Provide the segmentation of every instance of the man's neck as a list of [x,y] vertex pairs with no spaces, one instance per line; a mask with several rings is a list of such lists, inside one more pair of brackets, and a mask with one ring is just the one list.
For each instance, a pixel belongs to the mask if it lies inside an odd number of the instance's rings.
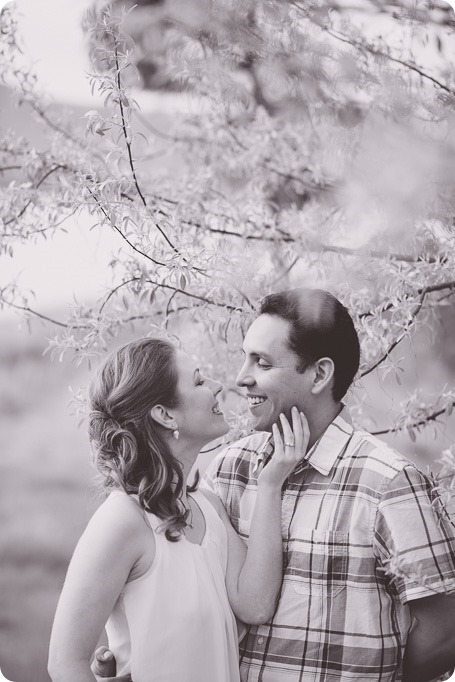
[[339,415],[344,405],[340,402],[334,403],[332,402],[328,404],[316,406],[312,415],[306,415],[309,423],[310,433],[310,438],[307,450],[310,450],[323,434],[336,417]]

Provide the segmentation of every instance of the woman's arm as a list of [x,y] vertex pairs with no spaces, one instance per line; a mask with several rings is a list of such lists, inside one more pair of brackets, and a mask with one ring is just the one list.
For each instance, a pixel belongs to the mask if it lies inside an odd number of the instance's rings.
[[132,570],[142,558],[144,529],[152,535],[150,528],[146,527],[139,508],[131,499],[121,496],[114,496],[106,501],[93,516],[77,546],[70,564],[55,616],[51,638],[49,657],[49,674],[54,682],[95,682],[95,678],[90,669],[90,660],[108,617]]
[[[258,477],[258,488],[255,507],[251,524],[248,549],[234,530],[222,504],[214,494],[209,495],[209,499],[216,498],[221,517],[225,523],[228,539],[228,560],[226,583],[230,603],[234,612],[242,621],[252,624],[261,624],[270,619],[274,613],[282,579],[282,569],[283,553],[281,527],[281,490],[284,482],[304,456],[309,440],[309,429],[305,416],[293,407],[292,414],[292,430],[283,414],[281,417],[284,440],[275,424],[273,434],[275,447],[273,455]],[[294,443],[294,447],[285,447],[283,442]]]

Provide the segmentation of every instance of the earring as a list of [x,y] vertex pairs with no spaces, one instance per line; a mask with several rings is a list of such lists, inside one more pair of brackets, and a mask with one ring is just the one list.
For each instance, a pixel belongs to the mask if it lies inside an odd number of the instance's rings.
[[175,440],[178,440],[180,433],[179,435],[179,430],[177,429],[176,428],[173,432],[173,436]]

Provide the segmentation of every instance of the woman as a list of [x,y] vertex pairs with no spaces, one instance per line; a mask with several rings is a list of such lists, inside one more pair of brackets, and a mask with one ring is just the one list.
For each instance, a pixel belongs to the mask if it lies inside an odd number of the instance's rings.
[[97,466],[104,477],[106,491],[112,492],[91,519],[75,551],[56,613],[50,646],[49,669],[53,682],[94,682],[89,662],[106,622],[110,648],[117,658],[117,675],[131,673],[134,682],[239,682],[235,621],[231,609],[243,622],[261,624],[273,615],[282,577],[281,486],[304,454],[308,438],[303,415],[293,414],[293,430],[283,416],[281,425],[285,441],[296,445],[284,447],[278,428],[274,426],[275,454],[258,479],[258,495],[248,550],[233,529],[218,498],[187,487],[187,478],[202,446],[228,432],[229,427],[216,399],[222,385],[202,375],[188,355],[163,339],[143,339],[125,345],[108,357],[90,386],[90,436]]

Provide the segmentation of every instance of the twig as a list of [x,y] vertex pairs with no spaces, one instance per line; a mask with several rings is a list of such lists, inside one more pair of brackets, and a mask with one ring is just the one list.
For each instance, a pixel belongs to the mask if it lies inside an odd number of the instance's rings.
[[[417,295],[421,295],[425,289],[427,294],[438,291],[455,288],[455,281],[450,281],[448,282],[442,283],[435,285],[430,285],[426,287],[421,288],[416,291]],[[386,312],[395,307],[393,303],[389,302],[386,306],[384,306],[380,312],[382,313]],[[370,311],[359,314],[359,319],[373,316],[374,312]],[[408,295],[405,295],[404,299],[408,299]]]
[[[387,259],[411,263],[415,263],[424,262],[433,263],[438,260],[433,257],[426,259],[419,257],[415,257],[405,254],[389,252],[384,250],[374,250],[368,251],[345,247],[322,244],[315,244],[306,247],[307,250],[337,253],[341,255],[349,255],[361,257],[368,257],[380,259],[388,258]],[[204,227],[207,231],[227,236],[231,236],[245,240],[250,240],[276,242],[278,240],[287,243],[295,243],[299,240],[283,232],[280,237],[249,234],[244,235],[238,232],[208,227]],[[191,221],[184,221],[187,224],[202,228],[201,224]],[[211,212],[212,216],[230,218],[227,216]],[[247,223],[254,224],[250,221],[246,221]]]
[[295,258],[289,266],[271,283],[271,286],[275,286],[280,280],[287,276],[297,263],[300,259],[300,256],[296,256]]
[[135,277],[123,282],[116,287],[112,290],[110,292],[105,299],[99,309],[98,314],[100,316],[104,308],[113,295],[119,290],[123,287],[136,281],[139,281],[140,278]]
[[[133,160],[131,144],[128,138],[128,135],[122,100],[122,94],[121,77],[118,59],[118,46],[116,42],[114,49],[115,53],[117,86],[119,93],[119,98],[118,98],[122,124],[122,129],[128,154],[129,163],[135,186],[139,196],[145,208],[147,208],[147,203],[145,198],[139,185]],[[169,245],[177,254],[178,250],[158,223],[156,223],[156,227]]]
[[[144,252],[138,248],[127,238],[116,224],[111,222],[111,225],[133,250],[139,254],[152,262],[156,265],[159,265],[165,267],[165,263],[158,261]],[[110,221],[109,215],[108,214],[98,198],[92,190],[89,187],[88,190],[95,201],[98,207],[102,212],[105,217]]]
[[[360,379],[366,376],[378,367],[390,354],[406,336],[407,332],[414,323],[418,315],[422,308],[425,298],[428,294],[428,293],[440,290],[442,285],[434,285],[433,287],[429,286],[421,290],[419,302],[417,304],[404,328],[402,333],[394,340],[380,358],[371,366],[360,374]],[[455,282],[450,283],[450,289],[455,288]],[[447,288],[447,283],[443,288]]]
[[[67,324],[59,321],[42,314],[34,310],[27,306],[20,306],[11,302],[2,299],[6,305],[15,309],[24,311],[33,315],[39,318],[64,328],[68,328],[70,326]],[[83,325],[77,328],[85,328]]]
[[383,435],[389,433],[395,433],[404,429],[415,429],[426,425],[430,422],[434,421],[440,416],[446,412],[449,408],[455,406],[455,401],[454,401],[443,408],[429,415],[425,418],[411,424],[407,424],[403,425],[380,430],[378,431],[371,431],[372,435]]
[[329,28],[319,21],[304,8],[296,2],[291,0],[291,4],[296,7],[299,11],[303,12],[309,20],[334,38],[359,50],[365,50],[376,56],[382,57],[391,61],[399,64],[417,73],[422,77],[430,81],[451,95],[455,96],[455,91],[434,77],[427,73],[420,67],[415,64],[410,63],[393,56],[376,48],[369,44],[358,41],[353,38],[349,38],[340,32]]
[[[326,182],[323,184],[317,184],[306,182],[300,177],[280,170],[264,162],[260,162],[258,165],[276,174],[289,180],[293,180],[298,182],[308,189],[315,190],[319,189],[322,190],[327,190],[334,187],[333,183]],[[239,140],[230,127],[227,130],[231,136],[241,149],[248,151],[247,147]],[[304,168],[305,171],[311,172],[309,168]]]
[[[58,169],[66,169],[68,168],[64,165],[59,164],[48,170],[45,174],[33,188],[33,191],[36,191],[47,178]],[[14,216],[6,221],[5,221],[4,225],[7,226],[16,221],[20,219],[24,214],[28,208],[33,202],[31,198],[24,206],[19,213]]]
[[[152,285],[157,288],[167,289],[174,292],[172,298],[177,294],[182,294],[187,297],[217,307],[225,308],[231,312],[241,310],[242,308],[223,303],[207,298],[165,283],[157,282],[149,278],[146,278],[145,282]],[[99,310],[99,314],[101,313],[110,298],[122,287],[132,283],[140,281],[141,277],[135,277],[123,282],[110,292]]]

